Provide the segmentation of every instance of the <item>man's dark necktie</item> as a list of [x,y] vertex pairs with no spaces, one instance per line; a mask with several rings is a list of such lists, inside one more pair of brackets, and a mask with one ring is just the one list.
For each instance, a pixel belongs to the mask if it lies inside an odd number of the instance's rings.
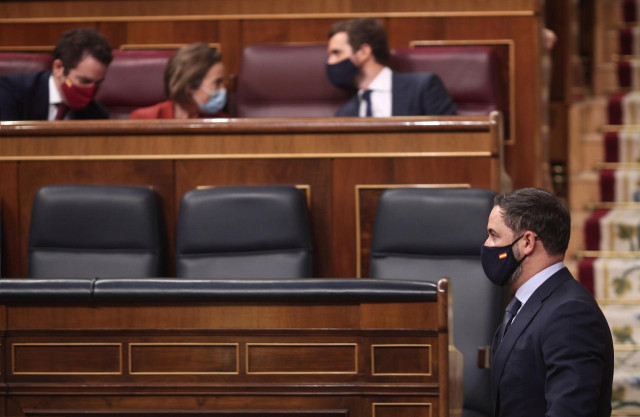
[[366,104],[366,116],[368,117],[372,117],[372,109],[371,96],[372,90],[365,90],[362,95],[362,99]]
[[521,302],[515,297],[514,297],[507,306],[505,312],[502,324],[502,328],[501,333],[500,340],[501,342],[508,329],[514,317],[517,313],[521,306]]
[[56,103],[57,112],[55,118],[55,120],[63,120],[69,109],[69,108],[66,104],[62,103],[58,103],[57,105]]

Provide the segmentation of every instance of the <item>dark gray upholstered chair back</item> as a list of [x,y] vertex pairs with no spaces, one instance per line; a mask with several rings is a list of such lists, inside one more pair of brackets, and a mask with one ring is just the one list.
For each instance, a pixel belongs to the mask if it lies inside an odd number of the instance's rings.
[[176,237],[176,273],[178,277],[193,278],[205,277],[226,278],[295,278],[312,276],[312,241],[309,217],[305,198],[301,191],[292,186],[255,186],[251,187],[224,187],[196,190],[186,193],[182,199],[179,212]]
[[493,205],[494,193],[488,190],[470,189],[446,189],[400,188],[385,191],[380,198],[374,226],[371,254],[370,273],[371,278],[413,279],[434,281],[443,276],[451,277],[454,343],[464,356],[464,417],[492,416],[489,370],[477,368],[477,350],[479,346],[490,345],[492,336],[499,323],[501,311],[502,291],[485,277],[480,261],[480,248],[487,236],[486,228],[488,217]]
[[41,188],[34,198],[29,235],[29,277],[36,278],[125,277],[154,277],[166,275],[165,242],[165,227],[157,195],[151,188],[131,186],[92,186],[56,185]]

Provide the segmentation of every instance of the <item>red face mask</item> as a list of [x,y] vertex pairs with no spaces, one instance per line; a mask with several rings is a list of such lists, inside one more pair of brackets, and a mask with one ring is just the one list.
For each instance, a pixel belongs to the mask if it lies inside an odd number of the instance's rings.
[[66,103],[69,107],[75,110],[79,110],[85,108],[95,96],[97,92],[97,85],[93,85],[88,87],[82,87],[74,85],[67,77],[61,87]]

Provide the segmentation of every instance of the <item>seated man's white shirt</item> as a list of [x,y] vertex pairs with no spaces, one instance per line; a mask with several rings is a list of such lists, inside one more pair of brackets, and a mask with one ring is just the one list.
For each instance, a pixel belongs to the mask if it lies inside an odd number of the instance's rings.
[[[372,116],[375,117],[391,117],[392,113],[392,72],[390,68],[384,67],[371,83],[366,90],[371,90]],[[360,100],[359,115],[361,117],[366,117],[366,102],[362,98],[365,89],[360,89],[358,92],[358,96]]]
[[[49,78],[49,104],[48,119],[46,119],[50,121],[56,119],[57,111],[57,104],[62,103],[63,100],[55,84],[54,78],[52,74]],[[69,114],[68,111],[64,118],[65,120],[68,119]]]

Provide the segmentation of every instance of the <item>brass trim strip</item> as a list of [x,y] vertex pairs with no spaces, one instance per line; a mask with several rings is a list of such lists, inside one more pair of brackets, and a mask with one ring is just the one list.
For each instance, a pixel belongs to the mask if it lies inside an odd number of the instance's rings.
[[372,417],[376,417],[376,407],[381,406],[427,406],[429,411],[429,417],[433,417],[433,413],[432,404],[430,403],[372,403]]
[[[11,373],[14,375],[123,375],[122,356],[122,351],[123,343],[11,343]],[[115,346],[119,348],[118,356],[119,362],[119,372],[16,372],[15,367],[15,346],[63,346],[61,347],[70,346]]]
[[[259,374],[264,375],[325,375],[332,374],[330,375],[345,374],[358,374],[358,353],[359,347],[358,343],[246,343],[245,348],[245,370],[246,374],[257,375]],[[354,363],[355,367],[354,371],[338,371],[334,372],[328,371],[302,371],[280,372],[255,372],[250,371],[249,354],[249,348],[256,346],[309,346],[328,347],[333,346],[354,347]]]
[[576,254],[576,258],[580,259],[587,258],[621,258],[626,259],[630,258],[632,259],[636,258],[640,259],[640,251],[603,251],[578,251]]
[[515,77],[516,71],[515,48],[515,41],[512,39],[470,39],[468,40],[413,40],[409,42],[409,47],[430,46],[462,46],[467,45],[480,46],[484,45],[491,46],[507,46],[508,50],[508,68],[509,78],[508,89],[510,122],[509,135],[509,139],[503,142],[507,145],[514,145],[516,142],[516,133],[515,129],[516,123],[516,117],[515,113],[516,109]]
[[640,304],[640,298],[627,298],[623,299],[611,298],[598,298],[597,301],[598,304],[603,306],[610,305],[636,305]]
[[612,209],[621,208],[640,209],[640,202],[593,202],[587,204],[587,209],[591,210],[598,209]]
[[526,10],[516,10],[514,11],[482,11],[422,12],[394,12],[362,13],[303,13],[281,14],[245,14],[211,15],[151,16],[91,16],[47,18],[6,18],[0,19],[0,24],[47,23],[77,23],[98,22],[142,22],[173,21],[248,20],[283,20],[306,19],[346,19],[356,17],[391,18],[442,17],[530,17],[538,16],[538,12]]
[[599,130],[602,132],[629,132],[627,131],[636,132],[640,132],[640,124],[613,125],[609,124],[601,126]]
[[[238,375],[240,372],[239,367],[240,362],[239,343],[187,343],[189,342],[181,343],[137,343],[129,343],[128,350],[129,359],[128,363],[129,367],[128,371],[130,375]],[[236,359],[236,372],[133,372],[132,353],[132,346],[226,346],[235,347]]]
[[361,265],[362,261],[361,244],[361,229],[360,200],[360,196],[359,192],[362,190],[381,189],[404,188],[471,188],[471,184],[457,183],[455,184],[356,184],[354,188],[355,200],[355,218],[356,258],[356,278],[361,278],[362,270]]
[[492,152],[484,151],[476,152],[423,152],[357,153],[306,153],[292,154],[288,153],[278,154],[171,154],[145,155],[88,155],[10,156],[0,157],[0,161],[55,161],[78,160],[162,160],[227,159],[302,159],[359,158],[450,158],[458,157],[463,158],[490,158],[497,157]]
[[601,162],[595,165],[595,170],[614,169],[620,169],[633,170],[640,169],[640,163],[628,162],[618,162],[614,163],[608,162]]
[[614,351],[625,352],[627,352],[640,351],[640,345],[632,345],[614,344]]
[[52,53],[56,47],[54,45],[40,45],[36,46],[0,46],[0,52],[43,52]]
[[[137,50],[160,49],[171,49],[178,49],[188,44],[186,43],[163,43],[161,44],[120,44],[119,50],[123,51],[130,50]],[[207,43],[208,46],[222,53],[221,43]]]
[[[432,344],[371,344],[371,364],[372,362],[371,374],[374,376],[432,376]],[[375,372],[375,348],[393,348],[396,347],[423,347],[427,348],[428,354],[428,368],[429,368],[427,373],[379,373]]]

